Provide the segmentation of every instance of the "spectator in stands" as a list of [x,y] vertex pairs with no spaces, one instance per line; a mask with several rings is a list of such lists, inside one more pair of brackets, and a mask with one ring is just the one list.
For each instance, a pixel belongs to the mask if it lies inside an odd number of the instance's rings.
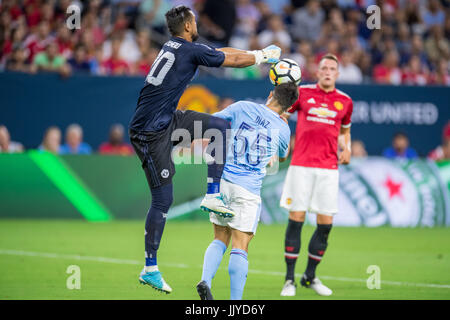
[[276,15],[272,15],[268,21],[268,29],[261,32],[258,36],[258,42],[259,46],[263,48],[273,43],[278,42],[284,47],[289,48],[291,44],[291,39],[289,34],[286,30],[282,20],[281,20],[280,16]]
[[67,127],[65,135],[65,139],[66,143],[60,147],[60,154],[91,154],[92,150],[89,144],[83,142],[83,131],[80,125],[76,124],[72,124]]
[[307,57],[306,62],[305,68],[302,71],[302,81],[309,82],[313,82],[317,80],[317,76],[316,76],[318,68],[318,65],[315,57],[311,55]]
[[[6,37],[3,46],[3,51],[1,45],[1,36],[0,38],[0,63],[2,61],[8,63],[8,57],[14,59],[13,55],[9,55],[16,49],[21,49],[25,56],[25,62],[28,62],[28,52],[23,46],[23,42],[27,34],[27,30],[26,25],[20,24],[14,29],[13,29],[9,37]],[[4,59],[1,59],[2,55]],[[1,26],[0,29],[1,31]]]
[[130,68],[128,64],[120,55],[120,49],[121,43],[120,39],[117,38],[112,41],[112,52],[110,58],[102,62],[102,67],[105,73],[109,75],[124,75],[130,72]]
[[365,52],[363,52],[360,57],[358,65],[360,67],[363,77],[363,82],[366,83],[370,83],[372,78],[373,71],[372,64],[372,59],[371,55]]
[[64,57],[58,53],[58,46],[55,42],[48,44],[48,45],[45,51],[37,54],[34,58],[33,63],[31,67],[31,72],[35,73],[39,71],[56,72],[60,74],[65,76],[70,74],[70,67],[67,65]]
[[353,140],[351,146],[352,159],[353,158],[364,158],[368,156],[367,152],[365,148],[365,144],[360,140]]
[[16,153],[23,152],[24,148],[22,144],[18,142],[11,141],[9,132],[6,126],[2,125],[0,125],[0,153]]
[[233,47],[239,48],[243,50],[249,50],[251,45],[250,40],[256,33],[259,22],[261,19],[262,15],[260,11],[254,3],[250,0],[238,0],[236,3],[236,8],[237,18],[235,27],[234,27],[232,36],[230,40],[230,46]]
[[147,76],[153,63],[156,59],[159,52],[159,49],[153,48],[149,48],[147,51],[143,51],[142,56],[135,64],[133,73],[142,76]]
[[442,144],[435,149],[433,150],[429,153],[428,158],[435,161],[446,160],[450,160],[450,120],[444,128],[442,136]]
[[443,140],[442,145],[437,148],[430,153],[428,157],[430,160],[439,161],[446,160],[450,160],[450,138],[448,139]]
[[38,146],[38,150],[50,152],[56,154],[60,153],[61,141],[61,131],[58,127],[54,126],[51,126],[45,131],[43,139],[39,147]]
[[68,59],[72,56],[73,47],[73,41],[71,36],[71,32],[64,23],[63,25],[60,25],[57,31],[57,36],[55,40],[58,46],[58,50],[61,55],[67,60]]
[[305,67],[306,63],[306,58],[313,55],[311,43],[307,41],[303,41],[298,44],[296,49],[293,53],[288,55],[288,59],[289,58],[297,62],[302,70]]
[[277,15],[281,15],[289,11],[290,10],[290,6],[292,1],[288,0],[263,0],[268,6],[271,11],[272,12]]
[[30,72],[30,66],[27,62],[27,55],[25,49],[21,48],[22,47],[18,47],[13,50],[13,51],[10,56],[10,57],[7,61],[6,66],[6,70],[10,71],[23,72]]
[[430,35],[425,42],[425,48],[428,58],[435,64],[441,57],[446,59],[450,59],[450,44],[449,40],[444,37],[443,27],[436,25],[430,29]]
[[86,48],[82,45],[78,45],[75,49],[73,57],[68,60],[68,64],[69,64],[73,73],[90,73],[91,69],[91,65],[89,61],[88,60]]
[[423,11],[422,15],[422,19],[426,26],[428,28],[432,27],[436,25],[440,25],[443,26],[444,24],[445,18],[445,14],[441,7],[440,1],[436,0],[429,0],[427,4],[427,6]]
[[398,28],[397,33],[396,46],[399,52],[401,65],[402,64],[406,61],[408,56],[411,51],[411,46],[412,48],[411,41],[411,36],[410,29],[407,23],[401,23]]
[[419,6],[419,1],[405,1],[403,10],[404,12],[405,20],[411,27],[413,33],[418,34],[423,34],[425,31],[425,24],[423,23],[422,16],[420,13]]
[[139,29],[143,31],[143,29],[156,31],[161,37],[166,33],[165,30],[166,21],[165,18],[165,14],[171,7],[170,1],[166,0],[142,0],[142,1],[139,7],[139,17],[137,23]]
[[447,60],[443,58],[441,58],[436,68],[436,71],[432,74],[431,79],[431,83],[439,85],[450,86],[450,80],[449,65]]
[[417,55],[420,59],[423,65],[425,65],[429,67],[429,60],[426,52],[424,48],[424,44],[423,40],[421,36],[416,34],[417,35],[413,35],[411,42],[411,49],[408,53],[404,54],[404,56],[402,59],[403,63],[404,62],[410,61],[409,60],[412,55]]
[[[30,63],[33,62],[35,55],[41,52],[45,51],[49,44],[55,41],[53,36],[51,36],[51,32],[50,25],[48,21],[41,21],[39,25],[35,32],[31,33],[25,40],[23,46],[27,49],[28,53],[28,60]],[[31,27],[30,25],[27,26]]]
[[199,29],[200,34],[205,36],[207,40],[211,42],[218,47],[226,47],[231,37],[234,25],[235,25],[237,16],[236,13],[236,6],[234,0],[223,0],[219,1],[215,0],[205,0],[199,17],[200,25]]
[[320,2],[317,0],[309,0],[307,3],[305,8],[301,8],[294,11],[292,15],[292,25],[291,32],[293,36],[296,40],[306,40],[314,42],[318,40],[320,35],[323,23],[325,19],[325,14],[323,10],[320,6]]
[[353,63],[353,53],[348,50],[344,50],[341,55],[339,67],[339,75],[336,83],[341,83],[360,84],[363,80],[361,71],[357,65]]
[[114,124],[110,130],[109,137],[109,141],[104,143],[100,145],[98,153],[102,154],[117,155],[129,155],[133,154],[133,148],[128,144],[124,142],[124,129],[123,125],[119,124]]
[[375,66],[373,72],[373,76],[376,83],[383,84],[392,84],[397,85],[401,83],[402,77],[401,70],[398,65],[399,63],[399,58],[398,54],[394,49],[386,53],[382,63]]
[[402,83],[409,85],[425,85],[429,83],[429,72],[427,68],[423,66],[418,56],[411,56],[407,66],[404,67],[402,73]]
[[383,152],[383,156],[390,159],[414,159],[418,157],[417,153],[414,149],[409,146],[409,139],[406,134],[402,132],[397,132],[393,137],[392,142],[392,146],[387,148]]

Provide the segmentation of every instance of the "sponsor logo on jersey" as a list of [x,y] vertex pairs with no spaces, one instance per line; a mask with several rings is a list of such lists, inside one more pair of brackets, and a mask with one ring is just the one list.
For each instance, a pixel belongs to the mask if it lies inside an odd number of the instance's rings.
[[314,115],[315,115],[321,118],[335,118],[337,114],[337,112],[333,111],[323,107],[318,108],[312,107],[314,108],[309,109],[308,113]]
[[342,103],[339,101],[335,101],[334,103],[334,107],[338,110],[340,111],[343,110],[343,106],[344,107]]

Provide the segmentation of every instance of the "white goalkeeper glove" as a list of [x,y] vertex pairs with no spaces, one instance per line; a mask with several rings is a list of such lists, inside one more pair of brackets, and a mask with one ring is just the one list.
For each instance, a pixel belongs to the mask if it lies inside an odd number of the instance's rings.
[[269,46],[261,50],[248,51],[248,53],[254,54],[255,58],[255,64],[260,65],[258,64],[265,63],[269,63],[273,64],[278,62],[281,55],[281,50],[278,46],[272,45]]

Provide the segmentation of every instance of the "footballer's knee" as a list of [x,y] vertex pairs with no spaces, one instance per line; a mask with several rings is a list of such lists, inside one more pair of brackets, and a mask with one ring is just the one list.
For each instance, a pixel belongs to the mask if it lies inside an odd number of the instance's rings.
[[290,211],[289,214],[289,219],[298,222],[304,222],[305,220],[305,215],[306,213],[302,211]]
[[333,223],[333,216],[325,215],[321,214],[317,214],[317,224],[330,225]]
[[213,223],[214,231],[214,238],[215,240],[219,240],[222,242],[228,247],[231,237],[231,230],[227,227],[221,226],[214,224]]
[[248,252],[248,247],[250,242],[253,237],[254,234],[250,232],[242,232],[238,230],[233,229],[232,232],[232,249],[240,249],[245,251]]

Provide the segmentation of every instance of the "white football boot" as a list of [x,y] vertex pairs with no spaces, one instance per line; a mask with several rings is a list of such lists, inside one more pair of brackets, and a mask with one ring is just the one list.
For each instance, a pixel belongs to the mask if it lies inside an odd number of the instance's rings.
[[300,282],[302,286],[313,289],[316,293],[322,296],[329,296],[332,294],[332,290],[327,287],[316,277],[312,280],[307,279],[307,278],[305,274],[303,274],[303,275]]
[[201,203],[200,206],[201,209],[208,212],[212,212],[217,215],[224,218],[230,218],[234,217],[235,213],[234,212],[226,203],[221,193],[216,193],[214,194],[206,194]]
[[296,294],[296,285],[294,281],[290,280],[286,280],[286,281],[280,294],[282,296],[295,296]]

